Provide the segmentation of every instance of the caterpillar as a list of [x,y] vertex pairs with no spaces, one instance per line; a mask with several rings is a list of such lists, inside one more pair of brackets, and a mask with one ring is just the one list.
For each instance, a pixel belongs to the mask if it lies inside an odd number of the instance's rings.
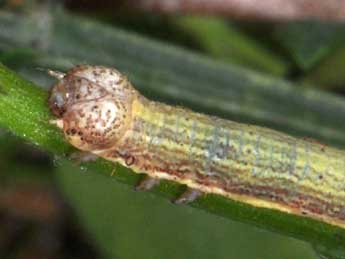
[[187,109],[149,100],[138,92],[126,77],[115,69],[99,66],[79,65],[65,73],[49,71],[59,81],[52,87],[49,99],[49,105],[52,112],[57,118],[51,122],[62,130],[68,142],[79,149],[130,168],[134,171],[147,174],[148,178],[139,184],[137,189],[148,190],[165,178],[188,186],[188,191],[174,201],[177,203],[184,203],[193,201],[203,194],[211,193],[258,207],[262,207],[311,218],[345,228],[345,152],[308,139],[299,139],[267,128],[240,123],[194,112]]

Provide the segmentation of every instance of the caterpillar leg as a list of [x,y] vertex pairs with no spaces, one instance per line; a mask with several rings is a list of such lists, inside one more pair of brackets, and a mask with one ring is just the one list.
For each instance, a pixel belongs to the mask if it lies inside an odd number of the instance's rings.
[[159,184],[160,180],[158,179],[146,176],[143,180],[141,180],[137,186],[135,188],[136,191],[147,191],[151,189],[155,186]]
[[186,204],[194,201],[202,195],[202,193],[201,191],[189,188],[189,189],[186,190],[181,196],[171,202],[175,203],[173,204]]
[[95,154],[89,152],[81,151],[75,151],[77,152],[73,152],[69,157],[70,158],[78,163],[85,162],[89,162],[97,160],[100,157]]

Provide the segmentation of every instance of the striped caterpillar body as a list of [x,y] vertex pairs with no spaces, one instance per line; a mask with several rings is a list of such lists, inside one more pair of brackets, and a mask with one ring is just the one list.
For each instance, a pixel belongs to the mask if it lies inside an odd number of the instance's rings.
[[345,152],[309,140],[296,138],[266,128],[239,123],[193,112],[183,108],[171,106],[148,100],[132,87],[128,79],[115,69],[97,66],[77,66],[65,74],[49,71],[60,80],[52,89],[49,101],[51,110],[58,118],[52,122],[62,129],[68,141],[77,148],[131,168],[136,172],[145,173],[151,178],[141,185],[145,190],[151,187],[161,179],[168,179],[188,186],[191,190],[176,201],[187,202],[197,198],[199,193],[212,193],[255,206],[273,209],[318,220],[345,228]]

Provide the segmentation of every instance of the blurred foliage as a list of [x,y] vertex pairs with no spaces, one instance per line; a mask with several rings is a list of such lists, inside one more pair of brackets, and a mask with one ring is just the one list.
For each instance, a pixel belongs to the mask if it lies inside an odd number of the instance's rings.
[[275,25],[274,32],[275,37],[280,44],[290,53],[291,57],[294,61],[303,71],[310,70],[334,51],[338,45],[344,43],[345,37],[344,35],[345,27],[341,24],[324,23],[312,21],[305,22],[293,22],[286,24]]
[[76,258],[90,259],[99,258],[100,254],[95,248],[90,238],[86,237],[85,233],[81,228],[72,210],[68,207],[56,185],[56,180],[53,173],[54,167],[47,153],[41,151],[28,144],[23,143],[22,139],[16,138],[7,132],[2,131],[0,138],[0,230],[0,258],[11,258],[22,259],[35,258],[39,259]]
[[246,66],[260,71],[282,76],[286,74],[289,67],[287,63],[278,56],[262,46],[255,40],[239,30],[232,24],[223,19],[214,17],[207,17],[187,16],[173,19],[173,22],[191,34],[199,43],[204,51],[208,53],[208,55],[217,59],[232,63]]
[[[113,66],[126,73],[137,88],[150,98],[189,107],[195,110],[244,122],[260,124],[296,135],[314,137],[327,143],[341,147],[345,147],[345,102],[342,97],[313,89],[322,87],[344,93],[343,59],[345,43],[342,33],[345,27],[340,24],[322,24],[315,22],[280,24],[246,24],[218,18],[202,18],[181,16],[169,17],[136,13],[126,10],[90,13],[94,19],[102,20],[106,25],[69,15],[63,10],[29,1],[27,6],[15,6],[20,13],[0,11],[0,60],[4,63],[41,86],[48,87],[53,82],[41,70],[45,68],[65,70],[78,63],[99,64]],[[177,207],[168,203],[161,196],[172,198],[182,191],[180,186],[164,183],[153,191],[159,195],[136,193],[129,187],[118,182],[134,184],[141,178],[120,167],[114,168],[108,163],[84,164],[81,171],[68,162],[55,158],[55,175],[50,174],[54,169],[47,163],[48,157],[40,162],[20,151],[21,156],[8,157],[2,154],[2,165],[6,168],[0,176],[4,186],[10,186],[10,182],[39,182],[44,186],[57,182],[60,189],[78,214],[83,226],[94,239],[98,247],[110,258],[243,258],[317,258],[309,245],[303,242],[215,216],[187,206]],[[10,78],[3,68],[0,77],[0,123],[27,141],[33,142],[43,148],[59,154],[69,153],[72,149],[62,141],[60,132],[46,123],[49,118],[46,103],[47,94],[20,80],[14,74]],[[318,253],[328,258],[343,258],[344,233],[339,229],[310,221],[259,210],[211,197],[192,204],[217,214],[236,219],[311,242]],[[22,146],[6,137],[0,147],[7,150]],[[220,63],[172,46],[172,43],[203,53]],[[25,159],[34,161],[34,170],[22,169]],[[139,33],[160,39],[163,43],[142,38]],[[276,77],[309,84],[307,88]],[[138,33],[128,33],[116,27],[122,27]],[[27,147],[27,154],[35,153],[34,149]],[[10,181],[5,171],[13,174]],[[7,3],[6,9],[14,7]],[[93,172],[100,172],[108,177]]]
[[312,85],[316,85],[320,87],[320,88],[331,89],[344,94],[345,90],[344,84],[345,80],[345,76],[344,72],[345,68],[345,46],[340,46],[334,50],[332,54],[328,55],[323,61],[316,65],[313,70],[305,74],[301,80],[304,84]]

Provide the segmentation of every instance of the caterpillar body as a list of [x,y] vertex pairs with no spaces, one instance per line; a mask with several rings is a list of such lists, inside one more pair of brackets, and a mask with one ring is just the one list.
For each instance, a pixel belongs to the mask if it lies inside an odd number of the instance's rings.
[[131,168],[136,172],[145,173],[151,178],[143,186],[150,188],[160,179],[167,179],[186,185],[191,188],[179,201],[190,201],[196,198],[198,193],[212,193],[255,206],[273,209],[318,220],[345,228],[345,152],[307,139],[298,139],[276,131],[261,127],[239,123],[197,113],[186,109],[148,100],[133,87],[127,78],[115,69],[98,66],[89,66],[81,65],[72,69],[65,74],[49,71],[60,81],[52,87],[49,103],[51,110],[58,118],[52,122],[62,129],[68,141],[77,148]]

